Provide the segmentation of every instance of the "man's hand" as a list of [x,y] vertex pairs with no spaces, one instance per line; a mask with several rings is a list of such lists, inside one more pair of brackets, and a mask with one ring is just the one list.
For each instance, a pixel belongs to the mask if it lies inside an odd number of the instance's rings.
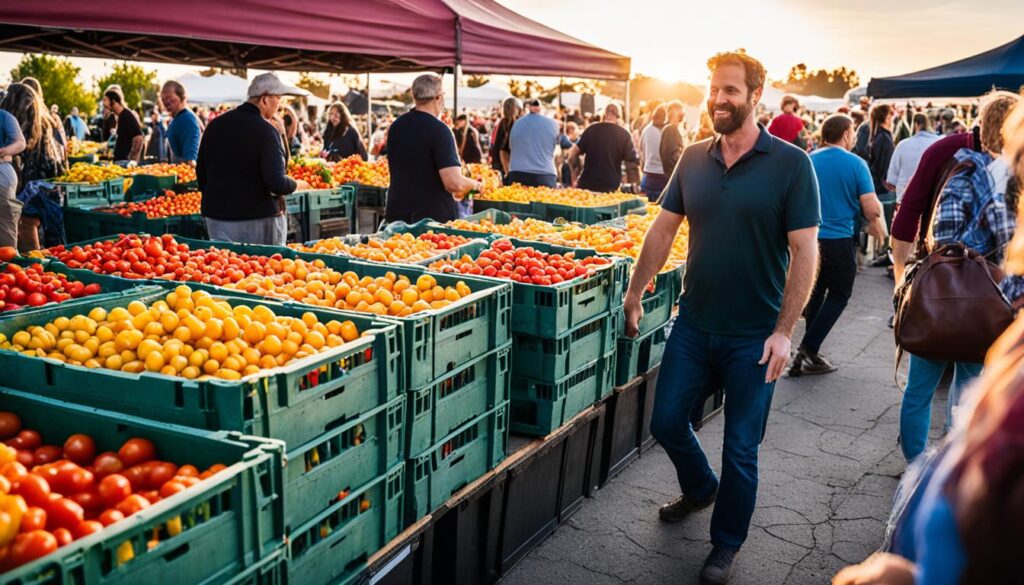
[[788,362],[791,348],[791,341],[789,337],[781,333],[775,332],[765,341],[762,359],[757,363],[760,365],[768,364],[765,381],[765,383],[770,383],[775,381],[780,377]]
[[887,553],[876,553],[858,565],[849,566],[840,571],[832,580],[832,585],[913,585],[915,578],[914,573],[915,565],[903,557]]
[[304,191],[312,189],[311,185],[306,181],[301,179],[295,179],[296,183],[296,191]]
[[626,337],[633,338],[637,337],[639,333],[638,325],[644,314],[640,298],[637,298],[627,295],[624,302],[625,320],[625,332]]

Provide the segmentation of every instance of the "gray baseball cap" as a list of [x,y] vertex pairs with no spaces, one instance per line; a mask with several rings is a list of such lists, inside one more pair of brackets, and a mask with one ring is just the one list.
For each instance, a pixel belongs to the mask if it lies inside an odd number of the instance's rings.
[[248,98],[258,97],[264,95],[309,95],[306,91],[283,83],[274,73],[269,72],[258,75],[254,78],[250,84],[247,93]]

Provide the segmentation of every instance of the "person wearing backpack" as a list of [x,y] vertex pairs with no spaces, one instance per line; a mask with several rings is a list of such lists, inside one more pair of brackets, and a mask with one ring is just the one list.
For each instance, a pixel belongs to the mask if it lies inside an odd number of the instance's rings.
[[[1007,211],[1007,194],[1010,174],[1008,163],[999,156],[1003,149],[1002,126],[1011,109],[1021,100],[1019,95],[1007,92],[995,92],[987,96],[979,114],[980,142],[975,149],[962,148],[953,155],[954,167],[947,177],[937,200],[931,222],[935,246],[958,242],[997,263],[1014,232],[1015,222],[1013,214]],[[925,450],[930,425],[931,401],[949,362],[926,359],[910,353],[908,379],[901,407],[900,426],[900,444],[905,458],[910,462]],[[950,388],[947,402],[945,430],[949,428],[956,405],[965,386],[981,374],[982,363],[954,362],[954,381]]]

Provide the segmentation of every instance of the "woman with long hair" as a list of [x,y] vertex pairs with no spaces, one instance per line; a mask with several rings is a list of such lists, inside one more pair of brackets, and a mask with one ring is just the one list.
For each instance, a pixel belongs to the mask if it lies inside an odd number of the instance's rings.
[[365,146],[351,123],[351,115],[346,105],[340,102],[336,102],[330,105],[327,114],[327,124],[323,134],[323,148],[327,161],[336,161],[358,154],[364,161],[368,160],[368,154]]
[[[908,471],[898,493],[887,552],[874,554],[861,564],[845,568],[832,580],[834,585],[912,584],[917,585],[945,584],[978,585],[1021,583],[1019,554],[1024,537],[1024,319],[1022,315],[989,349],[983,374],[965,399],[965,413],[950,439],[934,456]],[[1015,108],[1003,126],[1004,156],[1013,163],[1017,182],[1024,176],[1024,107]],[[1005,269],[1012,279],[1024,275],[1024,231],[1017,231],[1009,246]],[[1024,220],[1024,209],[1018,201],[1018,222]]]
[[502,116],[495,129],[489,150],[492,167],[507,176],[509,168],[510,156],[510,136],[512,126],[522,113],[523,107],[519,99],[510,96],[502,102]]
[[43,113],[43,121],[44,125],[49,126],[56,140],[62,148],[66,157],[66,150],[68,142],[60,117],[53,113],[51,109],[46,106],[44,95],[41,85],[37,79],[33,77],[26,77],[20,82],[30,87],[36,92],[38,102],[39,111]]
[[[30,86],[19,83],[12,83],[7,89],[7,93],[0,105],[0,108],[12,114],[20,126],[25,143],[25,149],[12,158],[17,180],[17,193],[21,192],[30,181],[50,179],[64,173],[66,169],[66,161],[63,148],[59,144],[55,136],[49,112],[38,95]],[[38,229],[41,223],[39,218],[22,215],[19,224],[19,237],[22,241],[22,249],[39,249]]]
[[875,188],[875,192],[883,202],[891,190],[886,186],[886,180],[895,144],[892,133],[894,126],[895,109],[890,104],[877,104],[869,111],[868,161]]

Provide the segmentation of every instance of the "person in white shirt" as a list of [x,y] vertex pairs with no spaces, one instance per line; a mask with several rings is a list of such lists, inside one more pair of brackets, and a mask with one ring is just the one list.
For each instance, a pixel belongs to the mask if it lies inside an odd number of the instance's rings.
[[643,173],[641,184],[641,189],[648,197],[649,201],[657,201],[667,183],[667,174],[663,166],[659,149],[662,137],[662,130],[667,122],[667,108],[663,105],[658,105],[651,116],[651,122],[644,127],[639,139],[640,154]]
[[942,137],[930,131],[928,117],[922,113],[916,113],[913,117],[914,135],[897,144],[891,160],[886,179],[887,187],[891,190],[895,190],[897,202],[901,201],[905,191],[916,171],[925,150],[932,144]]

